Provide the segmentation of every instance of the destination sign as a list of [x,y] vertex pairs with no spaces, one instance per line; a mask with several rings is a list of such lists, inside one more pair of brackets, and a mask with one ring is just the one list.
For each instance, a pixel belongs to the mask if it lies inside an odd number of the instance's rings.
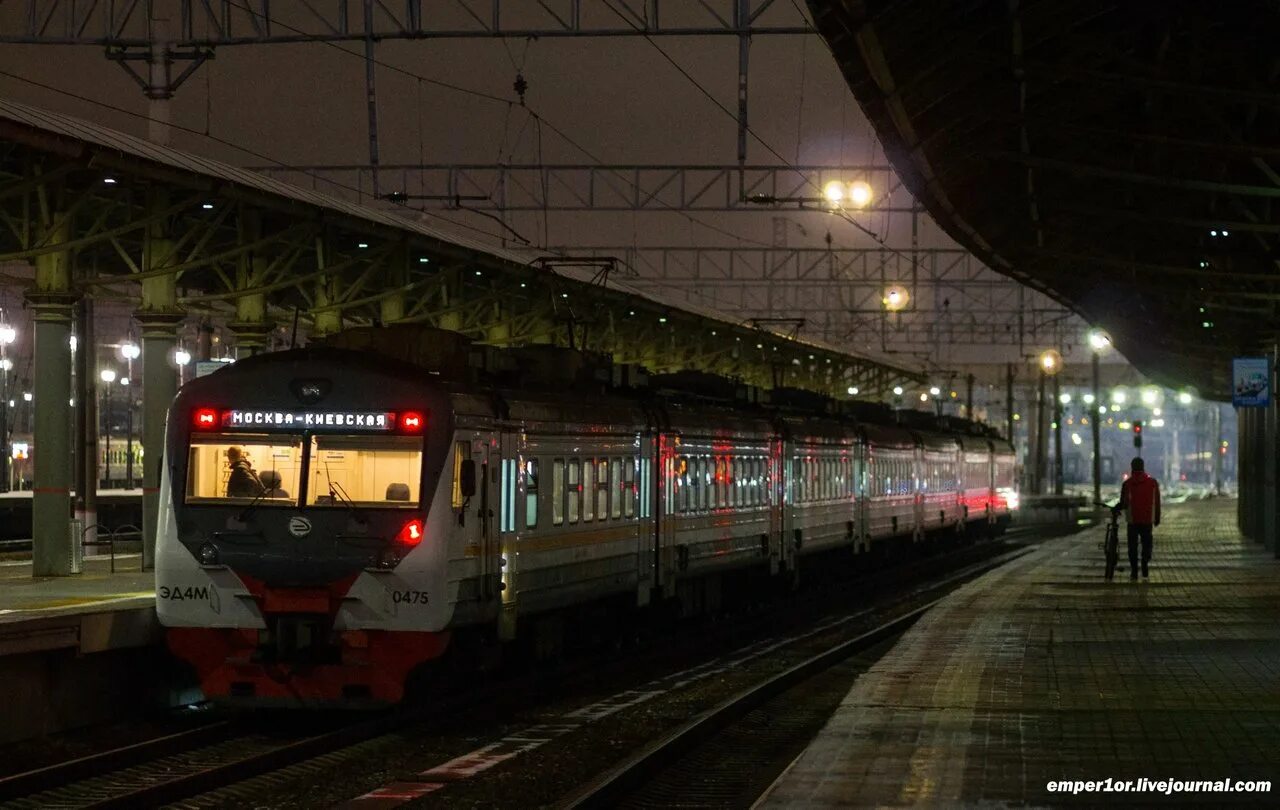
[[386,432],[395,431],[397,423],[396,412],[328,411],[229,410],[223,412],[222,424],[225,429],[251,429],[274,428],[318,430],[329,429],[349,431]]

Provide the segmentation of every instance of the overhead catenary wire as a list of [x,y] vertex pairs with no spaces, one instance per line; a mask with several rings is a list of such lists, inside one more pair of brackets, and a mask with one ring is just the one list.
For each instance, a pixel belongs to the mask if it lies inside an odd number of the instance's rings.
[[[369,59],[362,53],[348,49],[338,42],[320,40],[321,44],[335,49],[342,53],[362,61],[371,61],[376,65],[398,74],[417,79],[441,88],[504,104],[511,104],[510,100],[493,94],[428,77],[375,58]],[[768,246],[765,242],[741,235],[724,228],[709,223],[655,197],[653,202],[703,228],[737,240],[741,243]],[[605,162],[563,130],[526,105],[531,116],[595,164],[605,166]],[[225,0],[227,4],[264,20],[257,10],[236,0]],[[276,18],[270,18],[271,25],[301,34],[306,32]],[[621,173],[613,173],[617,178],[637,192],[642,190]]]
[[[718,99],[713,93],[694,77],[681,65],[655,40],[626,15],[617,9],[610,0],[603,0],[604,5],[617,16],[629,25],[641,36],[679,73],[718,109],[737,123],[738,115]],[[884,238],[855,220],[850,214],[842,209],[835,209],[833,213],[867,235],[884,250],[916,264],[917,259],[898,249],[889,246]],[[744,125],[745,132],[785,166],[804,179],[806,183],[821,194],[822,189],[782,155],[780,151],[767,141],[749,125]]]

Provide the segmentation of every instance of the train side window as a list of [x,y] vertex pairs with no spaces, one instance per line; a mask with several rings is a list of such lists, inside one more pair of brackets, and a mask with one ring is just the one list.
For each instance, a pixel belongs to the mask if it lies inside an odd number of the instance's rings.
[[624,460],[622,473],[623,477],[622,491],[624,507],[624,517],[629,518],[635,517],[635,502],[636,498],[635,487],[635,461],[629,458]]
[[648,458],[641,458],[639,462],[639,516],[646,519],[652,517],[652,461]]
[[623,478],[623,459],[616,457],[612,459],[609,480],[612,486],[612,493],[610,503],[610,519],[619,519],[622,515],[622,506],[625,496]]
[[728,464],[726,456],[713,456],[713,468],[714,488],[712,498],[712,504],[714,508],[725,508],[729,506],[728,475]]
[[582,490],[582,522],[590,522],[594,519],[595,489],[595,459],[588,458],[582,461],[582,479],[583,483]]
[[554,526],[559,526],[564,523],[565,483],[565,459],[555,459],[553,463],[552,476],[552,521]]
[[700,475],[703,476],[703,509],[716,509],[716,485],[716,459],[709,456],[703,456],[703,462],[699,471]]
[[465,503],[461,483],[463,462],[471,458],[471,446],[469,441],[460,441],[455,443],[455,451],[453,469],[453,478],[451,503],[453,509],[461,509]]
[[569,524],[575,524],[579,521],[581,513],[581,497],[582,493],[581,472],[581,463],[578,458],[569,459],[568,468],[567,497],[567,512]]
[[753,465],[755,474],[753,477],[754,483],[751,487],[755,492],[755,504],[762,508],[764,504],[764,458],[761,456],[756,456]]
[[525,461],[525,508],[526,528],[536,528],[538,521],[538,462],[536,458],[530,458]]
[[609,510],[609,492],[610,488],[609,463],[608,458],[601,458],[596,461],[596,489],[594,495],[596,502],[595,512],[598,520],[606,520]]

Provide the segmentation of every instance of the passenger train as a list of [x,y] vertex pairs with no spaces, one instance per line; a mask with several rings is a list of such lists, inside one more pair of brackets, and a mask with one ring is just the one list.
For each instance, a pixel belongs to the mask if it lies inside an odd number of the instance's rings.
[[[113,431],[109,439],[100,435],[98,439],[98,486],[105,489],[128,487],[129,453],[132,449],[132,461],[133,485],[140,488],[143,471],[143,450],[140,431],[133,434],[132,441],[126,433]],[[11,477],[10,488],[14,490],[27,490],[33,487],[35,444],[31,433],[15,433],[10,438],[11,458],[10,473]]]
[[[550,617],[585,614],[598,605],[713,610],[723,587],[735,577],[792,583],[803,561],[821,554],[866,555],[933,535],[1002,528],[1016,507],[1014,453],[1004,440],[971,423],[903,425],[887,408],[864,404],[861,415],[838,414],[836,404],[802,392],[776,391],[770,405],[716,394],[732,382],[685,374],[624,386],[624,368],[593,364],[590,355],[548,347],[502,351],[465,345],[457,335],[412,327],[351,330],[323,345],[247,358],[184,385],[170,409],[162,476],[156,571],[158,614],[172,651],[195,667],[207,697],[252,705],[365,705],[398,702],[414,667],[436,659],[465,636],[507,641],[525,638]],[[440,359],[459,355],[490,358],[479,364]],[[248,466],[257,494],[241,488]]]

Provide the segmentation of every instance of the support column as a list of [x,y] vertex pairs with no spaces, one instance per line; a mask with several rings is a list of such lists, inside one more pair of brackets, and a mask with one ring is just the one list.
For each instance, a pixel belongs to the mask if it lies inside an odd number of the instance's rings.
[[[339,298],[340,280],[336,275],[325,274],[316,278],[313,298],[314,304],[312,312],[313,328],[311,337],[318,338],[341,331],[342,327],[342,313],[340,307],[334,306]],[[322,238],[316,238],[315,250],[317,269],[324,270],[327,266],[327,248]]]
[[1010,444],[1016,446],[1014,439],[1014,431],[1015,423],[1014,416],[1015,412],[1014,393],[1014,367],[1013,363],[1006,363],[1006,435]]
[[96,493],[98,482],[98,424],[96,386],[99,372],[97,362],[95,331],[93,327],[93,299],[85,298],[79,301],[77,347],[75,355],[76,379],[75,393],[78,457],[76,461],[76,493],[75,514],[84,526],[84,540],[89,543],[97,540],[97,520]]
[[1035,433],[1035,448],[1034,452],[1035,462],[1033,474],[1033,494],[1038,495],[1043,494],[1043,486],[1046,467],[1047,446],[1045,398],[1046,375],[1042,367],[1038,373],[1038,389],[1036,406]]
[[1213,407],[1213,431],[1215,439],[1214,456],[1214,494],[1220,497],[1223,493],[1223,471],[1224,457],[1222,443],[1222,419],[1221,404],[1214,402]]
[[[71,369],[70,335],[75,296],[71,289],[70,253],[59,251],[36,257],[36,287],[26,295],[34,311],[34,399],[35,407],[34,445],[40,450],[35,454],[32,515],[33,576],[65,576],[73,573],[73,548],[80,538],[71,538],[70,527],[71,508],[70,493],[72,454],[70,425]],[[51,218],[55,225],[46,229],[43,238],[50,244],[66,243],[70,237],[69,217],[57,212]]]
[[1054,495],[1062,495],[1064,490],[1064,472],[1062,434],[1062,423],[1063,415],[1060,390],[1060,375],[1055,375],[1053,379],[1053,401],[1052,405],[1053,421],[1052,425],[1054,446],[1053,481]]
[[1101,503],[1101,466],[1100,443],[1100,423],[1099,412],[1102,401],[1100,389],[1100,359],[1098,353],[1094,352],[1092,356],[1092,390],[1094,402],[1090,409],[1089,417],[1091,429],[1092,451],[1093,503],[1097,504]]
[[[135,314],[141,328],[143,380],[142,444],[144,461],[142,478],[143,498],[143,568],[154,568],[160,483],[168,409],[177,391],[178,375],[172,356],[176,346],[177,329],[184,315],[177,306],[176,278],[172,273],[143,278],[141,285],[141,307]],[[147,272],[173,264],[173,245],[162,222],[148,227],[144,237],[142,271]],[[156,191],[148,202],[154,211],[168,203],[164,194]]]

